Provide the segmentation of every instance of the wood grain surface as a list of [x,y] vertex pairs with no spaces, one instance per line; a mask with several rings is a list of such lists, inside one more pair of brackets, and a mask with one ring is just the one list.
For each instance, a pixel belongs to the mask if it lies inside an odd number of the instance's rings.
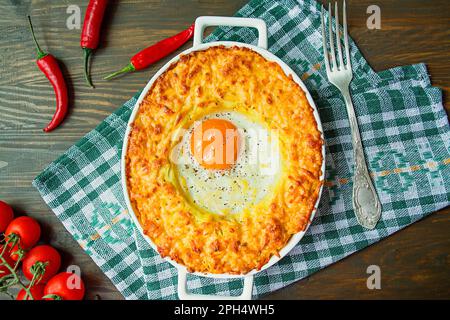
[[[87,298],[122,299],[121,295],[91,259],[78,245],[32,187],[30,182],[47,165],[144,86],[148,80],[168,58],[143,71],[109,82],[101,80],[102,76],[127,64],[131,56],[141,48],[176,33],[189,25],[199,15],[231,15],[245,4],[246,0],[133,0],[113,1],[106,14],[101,43],[92,62],[92,72],[96,90],[89,89],[84,83],[82,72],[82,54],[79,44],[80,30],[69,30],[66,26],[68,5],[80,5],[83,17],[87,1],[73,0],[32,0],[2,0],[0,6],[0,199],[9,202],[17,212],[37,218],[43,227],[43,239],[62,251],[64,265],[75,264],[81,266],[87,285]],[[446,208],[386,239],[288,287],[266,296],[275,299],[362,299],[392,298],[409,299],[450,299],[450,210]],[[445,105],[449,111],[450,75],[450,4],[448,0],[381,0],[376,3],[381,7],[382,30],[368,30],[366,26],[366,10],[373,0],[347,0],[350,33],[373,68],[377,71],[396,66],[422,62],[427,63],[433,84],[443,89]],[[35,64],[35,52],[26,21],[26,14],[31,14],[37,35],[42,47],[60,59],[69,83],[72,104],[70,114],[60,129],[50,134],[43,133],[42,129],[49,121],[54,111],[54,95],[52,89]],[[379,265],[382,273],[381,290],[369,290],[366,285],[368,265]]]

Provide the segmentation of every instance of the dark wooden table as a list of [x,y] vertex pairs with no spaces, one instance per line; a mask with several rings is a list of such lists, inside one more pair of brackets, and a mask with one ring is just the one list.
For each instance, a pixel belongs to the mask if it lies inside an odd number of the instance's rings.
[[[81,267],[87,283],[87,298],[91,299],[98,295],[103,299],[122,299],[121,295],[108,279],[72,238],[31,185],[31,181],[43,168],[145,85],[147,81],[166,60],[156,64],[147,70],[110,82],[102,81],[100,77],[126,64],[130,56],[146,45],[172,35],[190,24],[199,15],[233,15],[247,0],[132,0],[114,1],[107,12],[100,49],[96,51],[92,69],[93,79],[97,87],[94,91],[86,86],[82,74],[82,55],[79,45],[79,30],[66,28],[67,6],[77,4],[81,7],[83,16],[87,1],[3,0],[0,5],[0,199],[9,202],[17,212],[37,218],[42,225],[44,239],[62,251],[65,265],[76,264]],[[267,296],[274,299],[437,298],[450,298],[450,209],[444,209],[384,240],[341,261],[293,285]],[[376,3],[381,7],[382,30],[368,30],[366,26],[366,10],[373,0],[348,0],[350,32],[371,65],[378,71],[395,66],[423,62],[427,63],[433,84],[444,89],[446,107],[449,111],[450,73],[450,5],[448,0],[381,0]],[[72,110],[61,129],[50,134],[44,134],[41,129],[47,124],[54,110],[54,95],[48,82],[38,70],[34,62],[35,52],[26,21],[26,14],[31,14],[41,46],[62,60],[72,94]],[[381,290],[368,290],[366,268],[373,263],[381,268]]]

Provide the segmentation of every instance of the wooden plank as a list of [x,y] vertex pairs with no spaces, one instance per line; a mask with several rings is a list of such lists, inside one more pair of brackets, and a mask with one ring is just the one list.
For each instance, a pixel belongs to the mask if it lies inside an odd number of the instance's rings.
[[[87,1],[28,1],[5,1],[0,6],[0,26],[5,36],[0,37],[0,162],[0,198],[12,204],[17,212],[35,217],[43,224],[43,238],[63,252],[64,265],[75,264],[81,266],[87,285],[87,298],[120,299],[121,295],[90,258],[86,255],[45,204],[31,185],[32,179],[47,165],[145,85],[147,81],[163,64],[168,58],[147,69],[110,82],[102,81],[102,76],[127,64],[130,56],[143,47],[169,36],[185,28],[199,15],[232,15],[246,0],[132,0],[114,1],[112,7],[107,11],[100,49],[96,51],[92,66],[93,80],[97,87],[94,91],[85,86],[82,71],[82,55],[79,46],[79,30],[68,30],[65,25],[66,9],[69,4],[79,4],[84,12]],[[357,298],[450,298],[450,248],[448,234],[450,229],[449,208],[427,218],[386,239],[291,286],[267,296],[274,299]],[[450,108],[448,97],[450,90],[450,27],[448,0],[423,1],[419,0],[385,0],[376,2],[381,7],[382,30],[370,30],[366,29],[366,8],[373,3],[368,0],[348,0],[350,33],[373,68],[378,71],[395,66],[423,62],[427,63],[434,84],[444,89],[446,107]],[[40,45],[63,61],[73,103],[69,117],[60,130],[45,135],[41,130],[51,118],[55,104],[52,90],[34,63],[34,50],[27,26],[26,15],[31,13]],[[368,290],[366,286],[366,268],[372,264],[380,265],[382,272],[382,290]]]

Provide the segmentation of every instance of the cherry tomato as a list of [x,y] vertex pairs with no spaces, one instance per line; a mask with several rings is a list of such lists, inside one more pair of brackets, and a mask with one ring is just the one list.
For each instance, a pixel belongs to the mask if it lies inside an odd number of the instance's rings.
[[[41,284],[37,284],[30,288],[30,292],[34,300],[42,300],[42,298],[44,294],[44,288],[45,286]],[[16,297],[16,300],[27,300],[31,300],[29,296],[25,299],[26,293],[27,292],[23,289],[21,289]]]
[[[19,241],[21,248],[25,250],[30,248],[34,246],[38,241],[40,237],[41,232],[40,227],[36,220],[30,217],[25,216],[21,216],[13,220],[8,226],[5,232],[5,236],[10,236],[8,235],[14,234],[18,235],[20,239]],[[14,252],[17,250],[17,245],[10,250]],[[12,258],[17,261],[17,255],[13,255]]]
[[38,245],[30,250],[25,256],[22,266],[22,270],[25,277],[29,280],[33,279],[33,275],[31,271],[32,266],[38,262],[47,263],[44,272],[40,281],[35,283],[45,283],[58,272],[61,264],[61,259],[60,255],[56,249],[51,246],[47,245]]
[[2,201],[0,201],[0,232],[4,232],[6,230],[8,226],[14,218],[14,216],[13,209],[6,203]]
[[[55,295],[59,297],[63,300],[82,300],[84,296],[85,291],[85,287],[83,282],[81,278],[77,275],[73,273],[63,272],[56,275],[49,280],[44,289],[44,296],[51,295]],[[44,300],[53,300],[53,298],[44,298]]]
[[[15,262],[13,260],[10,256],[10,255],[7,249],[4,254],[3,256],[10,267],[14,267]],[[3,265],[0,265],[0,278],[1,278],[11,273],[7,267]],[[2,245],[0,245],[0,255],[3,251],[4,246]],[[0,261],[1,261],[0,263],[2,263],[1,259]]]

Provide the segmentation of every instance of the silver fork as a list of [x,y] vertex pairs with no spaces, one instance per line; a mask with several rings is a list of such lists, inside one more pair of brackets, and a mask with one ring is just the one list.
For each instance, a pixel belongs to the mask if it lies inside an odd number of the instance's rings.
[[[353,181],[353,206],[358,223],[367,229],[373,229],[376,225],[381,215],[381,204],[376,193],[367,168],[357,121],[349,89],[349,86],[353,76],[351,65],[349,46],[348,40],[346,12],[346,4],[344,0],[343,7],[343,29],[344,45],[346,61],[344,62],[339,30],[339,17],[338,5],[335,1],[335,20],[336,42],[337,52],[339,60],[339,64],[337,63],[333,36],[332,24],[331,3],[328,7],[329,15],[328,23],[329,41],[330,53],[328,49],[325,29],[324,14],[324,10],[323,5],[321,15],[323,46],[327,76],[330,82],[340,90],[344,98],[351,128],[355,167]],[[330,61],[329,52],[331,55],[331,63]]]

